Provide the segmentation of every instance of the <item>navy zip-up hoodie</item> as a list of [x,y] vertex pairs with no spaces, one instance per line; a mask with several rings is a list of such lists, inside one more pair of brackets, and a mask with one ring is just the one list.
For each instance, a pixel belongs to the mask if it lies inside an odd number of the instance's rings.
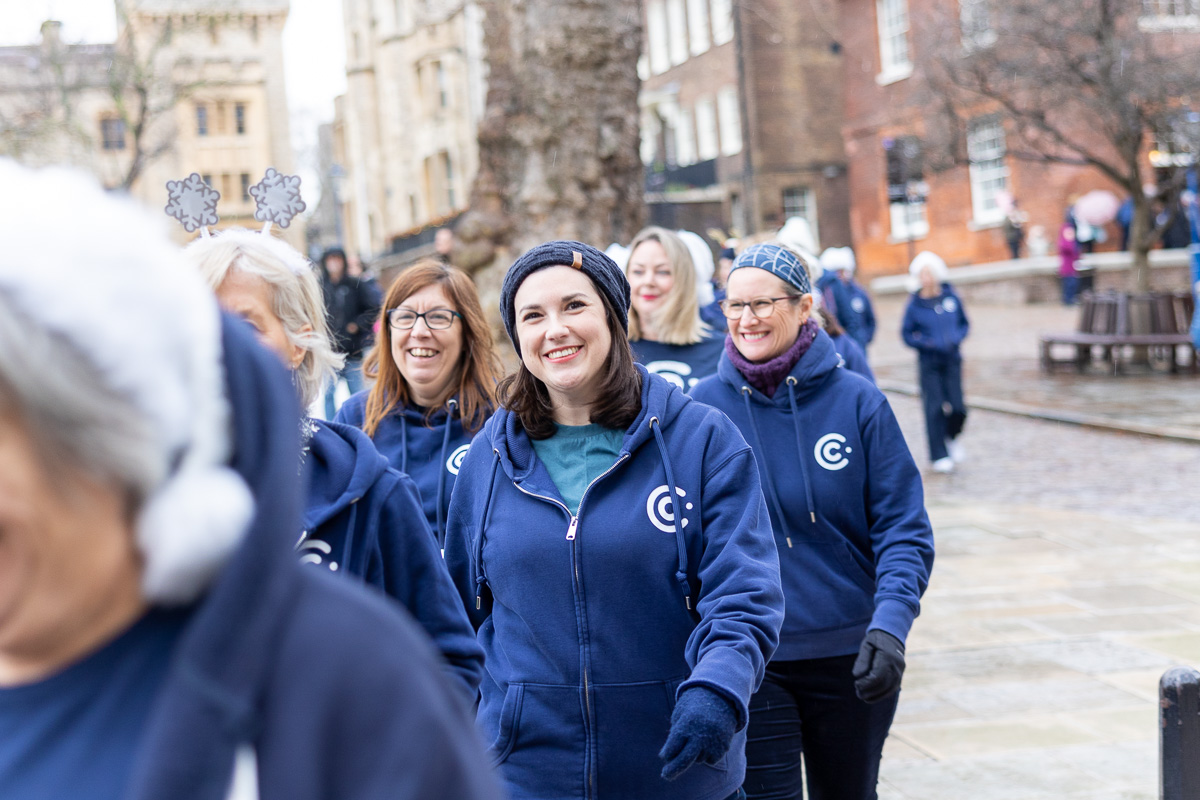
[[938,360],[955,360],[960,358],[959,347],[969,332],[969,323],[961,302],[948,283],[943,283],[940,294],[933,298],[922,298],[918,292],[911,295],[902,324],[902,336],[907,345],[917,350],[920,358]]
[[784,661],[830,657],[856,653],[867,630],[879,628],[904,641],[917,614],[934,559],[933,534],[924,506],[921,478],[894,415],[882,393],[862,377],[840,367],[831,338],[822,331],[771,399],[752,387],[727,357],[722,358],[717,375],[698,384],[691,397],[723,411],[753,445],[778,545],[787,612],[775,660]]
[[[444,543],[446,522],[454,483],[473,436],[465,430],[458,413],[458,400],[452,397],[445,408],[437,410],[426,419],[424,409],[408,407],[395,409],[381,421],[372,440],[393,468],[409,476],[417,487],[425,517],[440,546]],[[361,429],[365,426],[366,406],[369,390],[352,395],[337,412],[334,420]]]
[[[477,725],[514,800],[541,798],[724,800],[741,786],[745,769],[744,744],[749,701],[774,650],[783,609],[776,550],[750,447],[723,415],[690,399],[672,384],[640,367],[643,409],[626,433],[617,463],[588,487],[573,518],[514,414],[498,410],[473,443],[456,483],[445,557],[488,657]],[[689,687],[704,686],[724,697],[735,711],[738,731],[727,755],[717,765],[695,764],[674,782],[663,781],[658,753],[665,742],[676,697]],[[683,516],[677,520],[667,499],[674,493]]]
[[439,549],[424,519],[419,497],[411,479],[388,466],[387,460],[360,429],[347,425],[317,420],[306,461],[309,477],[302,537],[296,548],[301,561],[359,578],[400,602],[421,624],[445,658],[449,670],[469,700],[473,700],[483,672],[482,653],[445,568]]
[[225,318],[223,345],[236,451],[231,464],[251,489],[256,505],[251,530],[199,602],[175,646],[169,671],[147,723],[131,781],[130,800],[226,800],[238,755],[241,776],[257,773],[257,796],[265,800],[373,800],[382,797],[410,800],[438,797],[492,800],[499,798],[456,692],[440,673],[432,646],[404,610],[353,583],[301,567],[290,554],[300,522],[301,498],[297,465],[299,412],[290,379],[276,357],[260,347],[246,324]]

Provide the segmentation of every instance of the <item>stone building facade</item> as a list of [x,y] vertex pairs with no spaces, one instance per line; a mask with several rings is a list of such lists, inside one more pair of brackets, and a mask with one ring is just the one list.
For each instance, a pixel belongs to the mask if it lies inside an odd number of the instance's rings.
[[[93,171],[106,186],[117,188],[127,184],[132,195],[153,209],[166,205],[165,182],[197,172],[221,194],[219,227],[238,225],[255,227],[254,204],[246,191],[272,166],[282,173],[294,172],[283,73],[282,33],[289,9],[288,0],[121,0],[118,6],[118,39],[111,45],[71,45],[61,41],[57,22],[45,23],[40,45],[0,48],[0,118],[11,122],[10,131],[33,131],[27,141],[0,138],[0,147],[28,164],[70,163]],[[147,126],[139,145],[146,158],[133,181],[129,181],[138,141],[132,132],[143,118]],[[114,70],[123,71],[126,95],[123,109],[109,85]],[[302,220],[295,220],[284,236],[298,246],[303,244]],[[135,100],[138,88],[146,90],[150,114],[140,117]],[[56,87],[55,71],[64,76],[66,103],[49,97]],[[180,228],[175,234],[183,241],[192,237]]]
[[398,242],[449,219],[465,208],[478,161],[476,129],[484,107],[486,80],[482,42],[482,13],[476,3],[451,0],[401,0],[386,4],[364,0],[344,0],[347,65],[347,93],[335,103],[334,156],[344,172],[341,207],[346,245],[366,255],[389,252]]

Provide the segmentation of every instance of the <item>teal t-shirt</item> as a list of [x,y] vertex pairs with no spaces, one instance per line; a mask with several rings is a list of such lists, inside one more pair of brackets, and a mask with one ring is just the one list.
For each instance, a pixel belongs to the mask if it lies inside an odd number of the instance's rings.
[[556,433],[548,439],[532,441],[533,447],[538,457],[544,464],[572,515],[577,515],[580,502],[588,485],[611,467],[619,456],[625,432],[621,430],[606,428],[596,423],[580,426],[556,425]]

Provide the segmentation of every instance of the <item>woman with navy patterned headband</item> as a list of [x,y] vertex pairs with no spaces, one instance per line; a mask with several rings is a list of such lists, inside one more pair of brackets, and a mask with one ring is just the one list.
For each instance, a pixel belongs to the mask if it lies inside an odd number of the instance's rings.
[[723,308],[730,327],[718,373],[694,387],[692,397],[724,411],[753,446],[779,552],[786,611],[779,647],[750,706],[745,790],[749,798],[803,798],[802,775],[806,775],[810,796],[857,800],[874,799],[882,748],[895,712],[904,664],[904,641],[917,612],[933,561],[932,531],[924,507],[921,478],[886,399],[868,380],[842,367],[831,340],[817,325],[806,264],[794,253],[774,243],[748,247],[732,265]]

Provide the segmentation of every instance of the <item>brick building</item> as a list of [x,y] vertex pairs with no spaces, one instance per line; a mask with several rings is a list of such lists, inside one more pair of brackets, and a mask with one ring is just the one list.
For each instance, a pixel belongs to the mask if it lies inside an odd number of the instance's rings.
[[645,53],[639,66],[642,77],[642,157],[647,166],[647,196],[652,220],[665,225],[702,231],[712,227],[752,232],[777,228],[786,217],[805,216],[824,246],[849,243],[848,198],[845,157],[841,139],[841,60],[836,42],[836,6],[827,2],[799,3],[782,0],[649,0],[645,5]]
[[[1027,216],[1026,233],[1041,228],[1053,252],[1065,213],[1073,198],[1093,189],[1115,189],[1110,181],[1093,169],[1018,160],[1012,157],[1002,117],[986,108],[970,121],[965,149],[969,165],[933,172],[923,141],[928,137],[921,117],[932,99],[922,91],[921,73],[932,54],[921,51],[919,29],[952,20],[982,45],[988,44],[987,0],[841,0],[840,30],[844,47],[844,137],[849,169],[852,236],[862,271],[868,275],[902,272],[915,251],[929,249],[941,254],[951,266],[1008,259],[1003,229],[1005,213],[997,201],[1001,192],[1011,193]],[[1144,0],[1140,22],[1143,30],[1200,30],[1195,4]],[[1096,249],[1113,249],[1120,233],[1111,224],[1106,232],[1110,242]],[[1148,166],[1159,166],[1156,153],[1147,153]]]

